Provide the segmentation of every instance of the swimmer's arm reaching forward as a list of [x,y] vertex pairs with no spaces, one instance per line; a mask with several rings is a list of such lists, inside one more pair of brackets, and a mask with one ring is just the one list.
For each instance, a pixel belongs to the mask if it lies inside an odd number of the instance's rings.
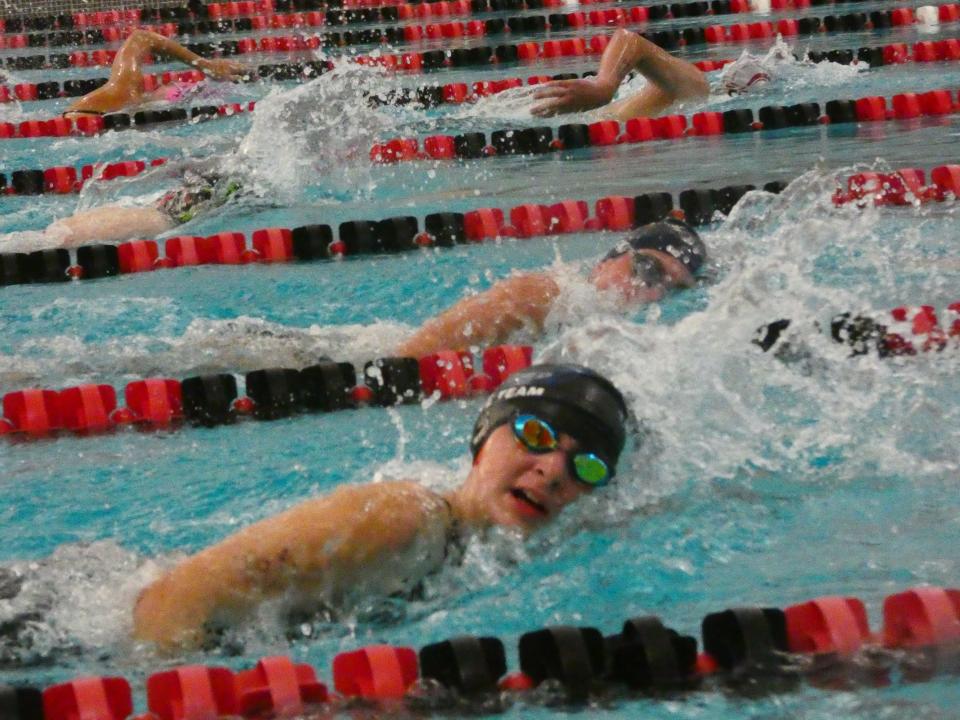
[[310,593],[349,591],[351,585],[387,574],[409,572],[408,568],[398,567],[397,558],[417,540],[424,540],[424,564],[442,562],[442,549],[450,523],[449,506],[440,496],[414,483],[392,482],[341,487],[328,496],[306,501],[280,514],[260,521],[183,561],[141,593],[134,610],[134,637],[155,643],[160,649],[195,647],[203,641],[205,622],[231,614],[243,614],[265,599],[279,595],[288,590]]
[[64,113],[104,113],[113,112],[144,101],[142,65],[151,53],[166,55],[198,69],[216,79],[225,80],[239,79],[245,71],[242,63],[221,59],[206,59],[194,53],[178,43],[156,33],[138,29],[131,34],[118,52],[111,68],[111,73],[107,83],[73,102]]
[[419,358],[439,351],[466,348],[470,346],[492,346],[506,341],[512,333],[529,324],[541,330],[554,300],[559,293],[559,285],[546,273],[529,273],[511,277],[498,282],[486,291],[459,301],[451,307],[423,324],[413,336],[399,345],[395,352],[398,356]]
[[606,107],[604,114],[612,119],[625,120],[635,117],[652,117],[660,114],[676,101],[707,96],[710,88],[703,73],[691,63],[675,57],[636,33],[621,29],[613,35],[602,56],[597,77],[548,83],[534,93],[534,98],[540,101],[531,108],[532,115],[544,117],[562,113],[590,110],[610,103],[621,83],[629,72],[637,69],[649,82],[639,93]]

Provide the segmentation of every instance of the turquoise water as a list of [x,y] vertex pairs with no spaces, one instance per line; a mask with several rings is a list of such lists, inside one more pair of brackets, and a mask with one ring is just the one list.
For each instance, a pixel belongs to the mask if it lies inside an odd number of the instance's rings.
[[[343,483],[379,478],[416,478],[436,489],[454,486],[468,468],[466,440],[480,401],[352,411],[217,428],[0,443],[0,562],[30,569],[30,596],[0,603],[0,622],[42,600],[46,608],[28,647],[1,658],[0,680],[49,684],[81,674],[123,674],[137,686],[161,665],[190,661],[245,667],[266,654],[288,654],[313,664],[327,678],[332,655],[373,641],[420,646],[459,633],[492,633],[505,640],[516,668],[515,639],[544,624],[585,624],[613,633],[627,617],[650,611],[678,630],[697,636],[701,616],[739,603],[784,606],[823,594],[853,594],[866,601],[875,628],[884,596],[915,584],[957,584],[958,351],[914,358],[850,360],[812,328],[842,310],[882,312],[899,304],[944,306],[960,299],[956,203],[865,211],[831,207],[832,183],[859,162],[928,167],[956,160],[956,119],[827,127],[576,151],[557,156],[371,168],[365,153],[381,137],[526,124],[523,98],[501,98],[458,110],[368,109],[356,88],[393,82],[368,72],[352,72],[299,88],[252,85],[226,92],[263,99],[255,115],[202,125],[74,140],[3,142],[3,166],[44,166],[129,157],[213,158],[244,178],[248,195],[176,231],[194,234],[453,210],[753,182],[802,177],[781,196],[749,195],[727,220],[703,231],[713,259],[700,288],[624,315],[594,301],[555,315],[535,357],[583,362],[613,377],[649,431],[643,446],[633,441],[616,485],[573,507],[557,525],[525,543],[500,535],[469,546],[464,562],[429,579],[425,600],[362,606],[333,621],[289,629],[268,612],[213,651],[161,660],[127,641],[133,597],[157,570],[241,527]],[[305,265],[189,268],[93,282],[0,288],[0,391],[106,381],[118,388],[134,378],[311,364],[320,354],[358,362],[383,354],[436,311],[518,269],[585,266],[617,241],[616,235],[595,233]],[[952,717],[960,696],[955,676],[913,685],[895,678],[890,686],[837,692],[808,687],[750,698],[713,689],[666,699],[615,698],[588,711],[608,717]],[[838,66],[790,67],[757,97],[710,99],[709,109],[960,87],[960,66],[933,63],[855,72]],[[106,184],[74,197],[4,198],[0,233],[34,230],[82,206],[146,200],[176,183],[175,162],[150,176]],[[749,344],[757,325],[781,317],[792,317],[807,360],[786,365]],[[918,33],[914,30],[818,37],[820,47],[855,46]],[[533,67],[450,73],[443,78],[534,74]],[[558,711],[520,705],[507,712],[514,717],[553,716]],[[55,104],[38,103],[0,112],[48,115]]]

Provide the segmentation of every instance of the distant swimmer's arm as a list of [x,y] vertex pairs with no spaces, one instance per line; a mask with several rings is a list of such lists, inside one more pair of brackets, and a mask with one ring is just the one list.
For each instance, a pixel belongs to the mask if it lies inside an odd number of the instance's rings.
[[221,59],[205,59],[172,40],[153,32],[137,29],[132,32],[118,52],[111,67],[111,74],[107,83],[73,102],[65,112],[94,112],[103,113],[112,112],[143,101],[143,63],[154,53],[165,55],[197,68],[218,79],[240,79],[245,72],[243,64]]
[[505,342],[513,332],[530,325],[541,329],[559,291],[557,283],[546,273],[529,273],[508,278],[499,282],[480,294],[460,300],[450,308],[424,323],[418,331],[394,351],[399,356],[419,358],[442,350],[460,349],[475,345],[490,346]]
[[610,106],[604,114],[622,121],[633,117],[658,115],[677,100],[706,96],[710,89],[703,72],[690,63],[675,57],[636,33],[621,29],[613,35],[602,56],[596,77],[550,83],[534,93],[534,99],[541,100],[530,109],[535,116],[547,116],[559,113],[582,111],[600,107],[610,102],[628,72],[636,70],[643,74],[649,82],[648,86],[635,95]]
[[178,60],[190,66],[195,67],[218,80],[229,80],[240,79],[244,73],[250,71],[241,63],[223,59],[208,59],[196,54],[177,42],[153,32],[139,30],[135,32],[143,34],[142,48],[148,52],[161,54]]
[[445,533],[449,518],[446,503],[437,495],[415,483],[395,482],[340,487],[330,495],[301,503],[287,511],[261,521],[184,560],[141,593],[134,610],[134,637],[155,643],[162,650],[196,647],[203,642],[206,622],[227,615],[242,615],[264,600],[279,595],[291,588],[307,592],[336,585],[348,588],[363,570],[382,573],[388,571],[390,560],[427,532]]

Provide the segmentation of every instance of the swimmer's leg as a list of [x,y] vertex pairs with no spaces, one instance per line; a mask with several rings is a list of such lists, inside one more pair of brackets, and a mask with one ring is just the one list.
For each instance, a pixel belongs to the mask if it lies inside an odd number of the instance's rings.
[[93,242],[118,242],[141,237],[151,238],[173,228],[175,224],[167,214],[153,207],[128,207],[104,206],[78,213],[68,218],[56,221],[49,226],[45,232],[50,237],[51,246],[72,247]]

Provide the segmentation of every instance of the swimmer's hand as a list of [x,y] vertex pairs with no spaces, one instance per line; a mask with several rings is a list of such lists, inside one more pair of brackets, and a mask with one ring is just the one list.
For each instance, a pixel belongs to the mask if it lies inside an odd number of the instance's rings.
[[537,117],[548,117],[556,114],[590,110],[608,104],[612,99],[618,86],[597,76],[583,79],[555,81],[546,84],[532,94],[534,99],[540,101],[531,107],[531,114]]
[[215,79],[223,81],[239,81],[252,74],[253,70],[241,63],[234,61],[223,59],[204,59],[197,62],[197,67],[209,76]]

